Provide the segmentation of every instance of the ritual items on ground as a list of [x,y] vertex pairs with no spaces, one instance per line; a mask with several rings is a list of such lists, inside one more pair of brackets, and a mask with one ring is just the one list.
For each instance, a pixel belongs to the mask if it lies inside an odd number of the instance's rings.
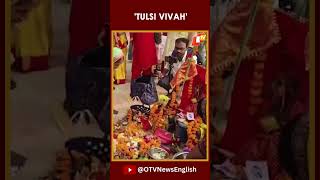
[[[39,177],[39,180],[77,180],[99,180],[108,178],[109,166],[104,162],[103,162],[98,158],[89,153],[86,154],[79,152],[79,149],[75,150],[71,150],[67,148],[58,152],[56,156],[54,168],[52,172],[48,172],[47,176]],[[83,138],[80,142],[84,142]],[[76,140],[80,143],[79,139]]]
[[149,107],[142,105],[132,105],[125,118],[115,121],[113,128],[113,158],[116,160],[147,160],[152,159],[157,160],[174,159],[175,155],[176,154],[184,152],[188,153],[203,139],[205,138],[207,126],[197,112],[193,111],[187,112],[178,108],[179,104],[177,100],[177,87],[169,96],[161,95],[159,97],[159,101],[153,104]]

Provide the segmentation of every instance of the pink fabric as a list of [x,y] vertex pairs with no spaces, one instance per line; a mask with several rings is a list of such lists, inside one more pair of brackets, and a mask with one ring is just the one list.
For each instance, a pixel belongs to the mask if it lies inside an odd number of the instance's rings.
[[155,131],[155,133],[153,134],[159,138],[162,144],[171,144],[172,142],[172,134],[163,129],[159,128]]

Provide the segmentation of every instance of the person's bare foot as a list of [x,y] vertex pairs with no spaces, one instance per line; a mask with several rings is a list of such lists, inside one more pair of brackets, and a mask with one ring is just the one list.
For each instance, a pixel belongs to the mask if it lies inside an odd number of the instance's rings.
[[22,71],[24,72],[28,72],[30,70],[31,66],[31,58],[29,57],[25,57],[23,58],[22,59]]

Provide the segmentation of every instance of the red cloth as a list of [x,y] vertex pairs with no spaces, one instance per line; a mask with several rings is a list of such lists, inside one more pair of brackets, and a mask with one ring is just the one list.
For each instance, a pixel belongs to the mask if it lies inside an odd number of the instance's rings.
[[[193,78],[192,93],[193,94],[190,98],[188,94],[188,89],[191,82],[190,80],[189,80],[185,82],[181,98],[181,102],[179,108],[187,112],[191,110],[192,109],[196,110],[196,107],[192,107],[193,103],[192,104],[192,99],[195,98],[198,100],[200,100],[200,98],[205,97],[206,93],[206,69],[198,65],[196,66],[197,70],[197,75]],[[199,95],[194,95],[195,91],[195,87],[199,87],[201,92],[200,91],[199,97],[194,97]]]
[[278,152],[278,148],[280,140],[280,133],[278,132],[274,132],[270,134],[263,134],[259,135],[254,139],[253,139],[244,146],[237,157],[234,160],[242,165],[245,165],[246,160],[257,161],[266,161],[267,163],[270,175],[270,179],[273,180],[284,171],[281,167],[280,160],[280,156]]
[[70,36],[69,43],[70,41],[69,48],[69,56],[73,57],[78,56],[91,49],[97,46],[98,42],[98,35],[103,29],[107,19],[107,0],[75,0],[72,1],[70,18],[69,29]]
[[[157,64],[156,48],[155,44],[154,33],[134,33],[132,34],[133,40],[133,49],[132,70],[132,79],[136,79],[140,77],[142,72],[147,70],[149,71],[152,66]],[[150,73],[151,72],[147,73],[150,74]]]
[[[279,78],[282,72],[288,73],[294,78],[298,80],[301,84],[302,88],[300,92],[300,97],[299,101],[304,103],[306,107],[308,103],[308,91],[309,86],[308,82],[309,75],[307,71],[305,71],[305,57],[304,53],[305,47],[305,40],[308,29],[308,25],[297,21],[291,17],[281,12],[276,11],[276,16],[282,38],[281,42],[271,48],[267,52],[267,59],[265,63],[263,80],[264,82],[264,86],[263,93],[270,92],[272,82],[278,78]],[[258,121],[262,114],[262,107],[256,111],[261,113],[251,117],[248,110],[250,103],[249,101],[250,97],[250,83],[253,78],[254,66],[254,60],[243,60],[239,69],[232,96],[232,102],[228,117],[228,123],[226,131],[222,140],[222,147],[234,152],[237,153],[246,142],[251,138],[256,136],[259,131]],[[270,98],[264,97],[264,104],[270,104]]]
[[106,175],[98,175],[96,178],[96,180],[106,180],[107,179]]
[[23,70],[22,63],[22,58],[16,56],[16,52],[15,49],[12,49],[11,52],[14,56],[14,60],[15,60],[13,64],[14,70],[20,72],[26,73],[36,71],[44,71],[49,69],[49,56],[51,55],[45,56],[36,56],[30,57],[30,65],[29,69],[25,70]]
[[16,58],[14,64],[15,70],[17,71],[26,73],[36,71],[44,71],[49,69],[49,56],[39,56],[37,57],[30,57],[30,68],[27,70],[23,70],[22,65],[22,59],[20,58]]

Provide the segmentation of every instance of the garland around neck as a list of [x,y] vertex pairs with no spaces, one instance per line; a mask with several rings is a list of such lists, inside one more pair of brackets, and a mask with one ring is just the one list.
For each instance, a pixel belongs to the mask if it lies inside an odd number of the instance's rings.
[[[216,39],[214,52],[215,60],[215,67],[213,68],[214,72],[220,72],[224,71],[232,66],[235,62],[240,49],[241,41],[245,33],[245,29],[243,25],[247,24],[248,20],[251,13],[251,8],[252,4],[248,2],[242,1],[235,7],[231,10],[224,20],[221,25],[218,29],[216,35]],[[247,59],[258,56],[263,55],[265,51],[274,45],[280,42],[281,38],[279,27],[277,23],[276,16],[275,12],[271,5],[266,2],[261,2],[259,5],[256,18],[255,23],[252,30],[251,36],[248,42],[245,46],[243,55],[241,59]]]

